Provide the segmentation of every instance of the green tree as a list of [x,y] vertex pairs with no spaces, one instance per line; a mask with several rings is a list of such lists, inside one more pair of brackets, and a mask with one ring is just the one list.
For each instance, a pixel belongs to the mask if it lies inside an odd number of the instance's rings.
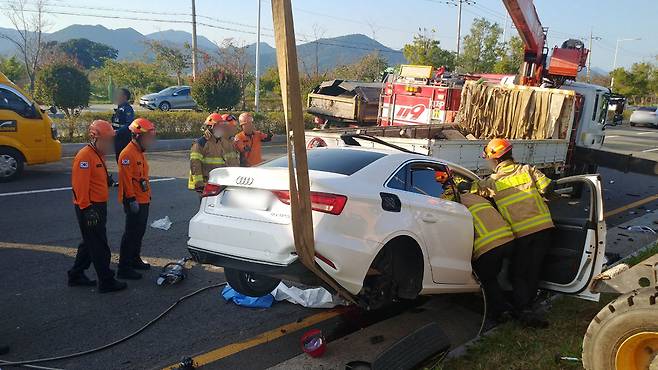
[[177,48],[168,46],[158,41],[147,41],[146,43],[149,48],[155,55],[155,61],[163,68],[176,75],[177,82],[178,86],[182,84],[182,77],[184,70],[191,66],[191,55]]
[[497,62],[494,64],[493,71],[500,74],[517,74],[524,60],[524,45],[522,40],[517,36],[513,36],[504,46],[501,50],[501,54]]
[[267,69],[260,77],[260,87],[261,93],[271,93],[281,96],[281,91],[280,80],[278,70],[276,66],[272,66]]
[[84,69],[96,68],[101,67],[106,59],[110,59],[115,60],[118,55],[118,50],[105,44],[96,42],[83,38],[78,38],[76,39],[69,39],[68,41],[61,43],[54,43],[56,48],[65,54],[75,59]]
[[0,70],[7,78],[16,83],[26,78],[27,76],[24,64],[18,60],[17,56],[11,56],[10,58],[6,58],[0,57]]
[[651,63],[645,62],[640,63],[634,63],[629,70],[622,68],[618,68],[611,72],[611,77],[614,78],[614,91],[628,97],[630,101],[636,104],[643,104],[655,101],[658,96],[658,83],[655,79],[658,77],[657,66]]
[[455,69],[455,54],[440,47],[440,42],[434,38],[436,31],[432,29],[429,33],[427,29],[423,28],[418,31],[420,32],[413,36],[413,41],[409,44],[404,45],[403,50],[403,54],[410,64],[425,65],[430,65],[436,68],[444,66],[449,70]]
[[476,18],[473,22],[469,34],[464,37],[463,44],[463,51],[458,60],[458,66],[461,71],[469,73],[477,73],[492,72],[499,57],[502,53],[503,45],[499,40],[502,33],[501,27],[496,23],[492,23],[484,18]]
[[192,96],[201,108],[211,111],[226,109],[231,109],[239,103],[242,91],[241,90],[240,82],[236,75],[222,67],[217,66],[208,68],[198,75],[192,86],[191,92]]
[[91,72],[95,92],[100,93],[106,92],[110,79],[115,86],[128,88],[136,95],[151,92],[159,91],[164,87],[172,85],[175,83],[169,76],[159,65],[151,63],[106,60],[103,67]]
[[336,78],[349,80],[366,81],[380,81],[382,72],[388,67],[388,61],[377,52],[374,53],[368,54],[355,63],[337,66],[334,71],[333,74]]
[[[88,106],[90,94],[90,82],[84,72],[76,67],[65,64],[51,64],[38,72],[35,84],[35,98],[42,103],[54,105],[64,112],[71,123],[75,121],[70,119],[79,113],[81,109]],[[70,140],[75,130],[69,129]]]

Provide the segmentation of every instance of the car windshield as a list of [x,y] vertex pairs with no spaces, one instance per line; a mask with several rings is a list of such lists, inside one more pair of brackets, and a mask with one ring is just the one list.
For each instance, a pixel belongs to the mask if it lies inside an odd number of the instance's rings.
[[[379,159],[385,156],[385,154],[371,151],[344,149],[312,149],[307,152],[308,164],[309,170],[328,172],[346,175],[351,175]],[[283,156],[260,165],[263,167],[288,167],[287,156]]]
[[656,111],[657,108],[655,107],[641,107],[636,110],[640,111]]
[[158,92],[158,94],[164,94],[171,93],[178,88],[176,87],[168,87]]

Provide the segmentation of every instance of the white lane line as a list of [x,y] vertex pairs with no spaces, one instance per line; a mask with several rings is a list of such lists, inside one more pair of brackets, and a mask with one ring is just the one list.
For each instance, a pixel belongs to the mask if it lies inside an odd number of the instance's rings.
[[609,135],[604,137],[607,139],[614,138],[616,138],[621,137],[618,135]]
[[[0,197],[12,196],[23,195],[52,192],[61,191],[67,191],[73,189],[70,187],[63,187],[59,188],[41,189],[37,190],[23,191],[7,193],[0,193]],[[150,183],[167,181],[171,181],[177,179],[172,177],[173,178],[163,178],[150,180]]]
[[638,132],[637,135],[645,135],[653,133],[654,132]]
[[641,152],[651,152],[658,151],[658,148],[655,148],[651,149],[644,150]]

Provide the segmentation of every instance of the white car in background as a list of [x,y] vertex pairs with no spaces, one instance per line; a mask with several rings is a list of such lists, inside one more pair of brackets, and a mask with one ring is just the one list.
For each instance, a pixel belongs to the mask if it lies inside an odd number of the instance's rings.
[[[361,306],[369,308],[380,307],[399,298],[412,299],[419,295],[476,291],[480,289],[471,269],[473,238],[472,216],[463,204],[440,198],[446,190],[435,178],[436,171],[449,171],[451,175],[473,180],[477,175],[458,166],[421,155],[395,150],[366,149],[359,146],[334,147],[308,150],[316,257],[317,264],[347,290],[357,296]],[[239,292],[251,296],[261,296],[271,292],[281,279],[313,285],[323,284],[299,262],[293,240],[289,202],[287,158],[283,156],[253,168],[223,168],[213,170],[203,194],[199,212],[190,220],[188,250],[197,261],[223,267],[229,284]],[[557,183],[563,195],[551,205],[559,209],[554,236],[560,243],[552,243],[542,276],[544,288],[565,293],[576,294],[588,299],[599,299],[587,289],[590,279],[600,272],[605,259],[605,226],[600,181],[597,175],[564,178]],[[576,200],[569,198],[569,185],[584,184],[583,197]],[[579,207],[568,206],[578,201]]]
[[632,113],[629,120],[631,126],[642,125],[648,125],[658,129],[658,107],[640,107],[635,110]]

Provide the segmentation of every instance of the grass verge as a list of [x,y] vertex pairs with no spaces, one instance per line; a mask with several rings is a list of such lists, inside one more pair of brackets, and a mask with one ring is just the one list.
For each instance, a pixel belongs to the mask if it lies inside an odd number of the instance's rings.
[[[568,296],[562,296],[554,300],[548,314],[550,325],[549,329],[527,329],[514,322],[507,323],[499,327],[493,332],[471,345],[463,356],[446,360],[428,369],[435,370],[452,370],[456,369],[481,370],[503,369],[508,370],[527,370],[582,369],[581,362],[556,362],[556,355],[580,358],[582,351],[582,340],[590,321],[604,305],[613,300],[618,295],[610,294],[602,294],[599,302],[591,302]],[[658,253],[658,243],[628,258],[623,261],[632,266],[657,253]]]

